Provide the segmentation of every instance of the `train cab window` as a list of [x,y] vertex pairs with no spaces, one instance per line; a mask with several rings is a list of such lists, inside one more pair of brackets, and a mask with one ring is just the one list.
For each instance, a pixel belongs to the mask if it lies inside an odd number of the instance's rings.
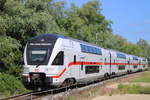
[[47,55],[47,49],[34,49],[32,50],[31,51],[31,57],[30,58],[32,62],[43,62],[45,59]]
[[64,52],[62,51],[60,51],[55,58],[52,64],[53,65],[64,65]]
[[99,73],[99,66],[86,66],[85,68],[85,72],[86,74]]

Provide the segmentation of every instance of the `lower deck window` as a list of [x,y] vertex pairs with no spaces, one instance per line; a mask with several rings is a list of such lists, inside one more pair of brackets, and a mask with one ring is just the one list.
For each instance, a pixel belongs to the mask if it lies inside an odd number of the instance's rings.
[[137,65],[133,66],[134,69],[138,68],[137,67]]
[[125,70],[125,65],[119,65],[118,68],[118,70]]
[[86,66],[85,69],[85,73],[87,74],[98,73],[99,71],[99,66]]

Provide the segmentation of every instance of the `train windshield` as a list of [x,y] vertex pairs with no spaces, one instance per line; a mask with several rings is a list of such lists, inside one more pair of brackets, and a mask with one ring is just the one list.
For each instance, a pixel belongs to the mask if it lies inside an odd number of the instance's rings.
[[50,55],[51,57],[52,48],[44,47],[29,47],[31,48],[27,48],[27,53],[26,51],[27,55],[26,53],[27,59],[27,64],[32,65],[47,65],[49,61]]
[[32,62],[43,62],[45,59],[47,55],[47,51],[49,50],[45,49],[33,49],[32,51],[31,49],[31,54],[30,58]]

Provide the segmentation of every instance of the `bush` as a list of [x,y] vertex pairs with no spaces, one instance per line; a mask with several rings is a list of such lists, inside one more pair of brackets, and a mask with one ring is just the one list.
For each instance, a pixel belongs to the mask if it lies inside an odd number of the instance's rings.
[[7,95],[8,96],[13,94],[13,95],[27,92],[27,91],[24,86],[21,82],[22,81],[20,81],[16,78],[13,76],[7,74],[1,73],[0,74],[0,93],[3,95]]
[[18,66],[21,65],[21,53],[19,49],[21,46],[21,45],[17,40],[10,37],[4,36],[0,36],[0,72],[7,72],[9,74],[19,77],[19,72],[20,74],[21,67]]

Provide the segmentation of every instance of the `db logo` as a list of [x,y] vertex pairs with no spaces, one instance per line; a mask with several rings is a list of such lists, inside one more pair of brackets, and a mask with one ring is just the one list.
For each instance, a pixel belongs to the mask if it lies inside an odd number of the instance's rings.
[[39,69],[35,69],[35,72],[39,72]]

